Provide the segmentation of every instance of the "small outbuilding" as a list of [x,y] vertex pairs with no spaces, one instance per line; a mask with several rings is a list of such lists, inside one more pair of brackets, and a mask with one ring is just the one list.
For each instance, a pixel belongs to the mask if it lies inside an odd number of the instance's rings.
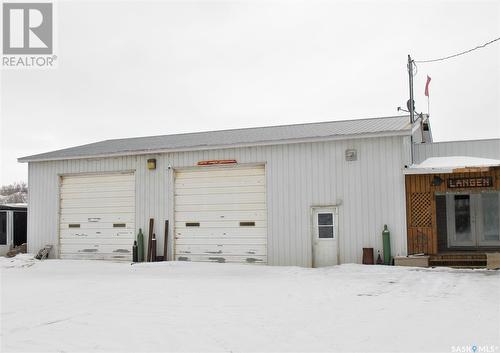
[[27,204],[21,203],[15,204],[4,204],[0,205],[0,256],[4,256],[9,250],[16,246],[26,243],[27,239]]
[[20,158],[29,164],[28,248],[30,252],[35,252],[46,244],[54,245],[51,257],[70,259],[97,259],[130,260],[133,242],[140,228],[147,235],[149,220],[153,217],[157,243],[157,255],[163,255],[166,219],[170,225],[166,258],[175,260],[254,263],[276,265],[321,266],[350,262],[361,262],[363,248],[367,246],[382,251],[382,231],[386,223],[391,231],[391,247],[394,256],[407,254],[405,194],[405,167],[411,164],[412,144],[432,142],[428,118],[422,115],[412,124],[408,116],[391,117],[218,131],[111,140]]

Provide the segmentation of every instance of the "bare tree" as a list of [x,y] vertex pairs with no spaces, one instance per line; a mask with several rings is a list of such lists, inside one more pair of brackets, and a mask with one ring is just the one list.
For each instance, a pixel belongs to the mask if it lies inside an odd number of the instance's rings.
[[0,189],[0,204],[11,203],[26,203],[27,199],[28,187],[26,182],[20,181],[22,182],[15,182],[11,184],[2,186]]

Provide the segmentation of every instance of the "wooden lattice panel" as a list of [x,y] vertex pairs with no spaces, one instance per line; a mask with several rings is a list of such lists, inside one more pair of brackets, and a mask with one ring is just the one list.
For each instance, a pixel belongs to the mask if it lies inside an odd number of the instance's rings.
[[430,193],[412,193],[410,196],[411,218],[411,227],[431,227],[431,197]]

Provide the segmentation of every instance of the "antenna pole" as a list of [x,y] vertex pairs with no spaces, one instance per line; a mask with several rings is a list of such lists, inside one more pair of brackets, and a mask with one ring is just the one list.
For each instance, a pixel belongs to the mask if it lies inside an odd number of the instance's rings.
[[414,104],[413,81],[413,61],[410,55],[408,55],[408,64],[407,66],[409,78],[409,102],[408,107],[410,114],[411,131],[410,136],[410,161],[412,165],[414,160],[413,155],[413,124],[415,120],[414,119]]
[[412,60],[410,55],[408,55],[408,65],[409,85],[409,103],[410,121],[413,125],[414,119],[414,103],[413,82],[413,60]]

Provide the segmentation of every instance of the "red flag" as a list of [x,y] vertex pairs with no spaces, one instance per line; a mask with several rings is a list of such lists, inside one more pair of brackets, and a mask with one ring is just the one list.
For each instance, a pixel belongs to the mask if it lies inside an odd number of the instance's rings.
[[427,81],[425,87],[425,96],[429,97],[429,85],[431,81],[431,79],[427,74]]

